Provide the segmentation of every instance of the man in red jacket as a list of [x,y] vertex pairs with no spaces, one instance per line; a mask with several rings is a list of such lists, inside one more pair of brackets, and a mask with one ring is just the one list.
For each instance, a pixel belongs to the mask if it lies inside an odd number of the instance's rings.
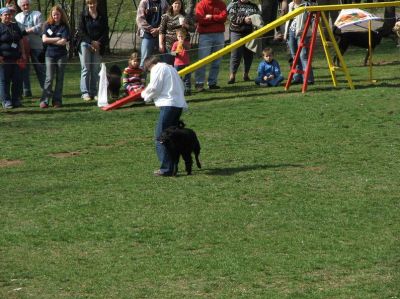
[[[227,18],[227,12],[225,3],[220,0],[201,0],[196,6],[195,10],[196,20],[198,22],[197,29],[199,36],[199,43],[198,56],[199,60],[223,48],[225,40],[224,38],[225,26],[225,22]],[[222,59],[217,59],[212,62],[208,78],[208,83],[209,89],[217,89],[221,88],[217,84],[220,63]],[[199,91],[203,91],[206,77],[206,71],[205,66],[197,70],[195,74],[196,84],[196,89]]]

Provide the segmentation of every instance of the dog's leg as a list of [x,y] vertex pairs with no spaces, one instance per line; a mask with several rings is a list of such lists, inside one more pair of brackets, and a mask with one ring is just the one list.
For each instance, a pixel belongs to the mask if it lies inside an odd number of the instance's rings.
[[187,173],[187,175],[191,175],[192,171],[193,160],[190,152],[185,152],[187,153],[182,153],[182,157],[185,162],[185,169]]
[[175,176],[177,175],[178,171],[179,158],[179,154],[175,154],[172,158],[173,158],[173,170],[172,175]]
[[193,151],[194,151],[195,156],[196,164],[198,168],[201,168],[201,164],[199,159],[200,151],[200,145],[198,144],[196,144]]

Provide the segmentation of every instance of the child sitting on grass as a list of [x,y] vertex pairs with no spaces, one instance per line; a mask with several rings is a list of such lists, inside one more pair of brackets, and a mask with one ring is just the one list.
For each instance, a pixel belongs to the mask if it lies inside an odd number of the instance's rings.
[[273,57],[274,54],[272,48],[266,48],[262,51],[263,55],[264,61],[261,62],[258,67],[258,75],[255,81],[256,84],[264,87],[273,86],[278,86],[284,79],[281,73],[279,64]]
[[122,75],[122,81],[125,92],[129,95],[139,91],[144,88],[145,82],[145,75],[144,71],[140,67],[140,58],[137,52],[133,52],[130,57],[128,61],[128,67],[125,68]]
[[[178,71],[182,70],[190,64],[190,60],[189,53],[186,51],[190,49],[190,42],[186,40],[187,32],[185,28],[180,28],[176,30],[177,37],[177,41],[172,45],[171,52],[172,55],[175,56],[174,65],[175,69]],[[191,95],[191,74],[189,73],[184,76],[183,80],[185,88],[184,95],[187,96]]]

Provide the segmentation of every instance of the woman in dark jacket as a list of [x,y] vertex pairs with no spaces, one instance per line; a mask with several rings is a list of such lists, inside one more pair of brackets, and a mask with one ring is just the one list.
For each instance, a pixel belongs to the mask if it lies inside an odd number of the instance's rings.
[[102,57],[105,51],[105,47],[108,40],[108,25],[106,17],[99,12],[97,8],[97,0],[86,0],[86,7],[81,14],[79,26],[79,36],[81,40],[79,46],[79,54],[81,66],[81,71],[80,90],[84,101],[89,101],[93,100],[98,91],[98,86],[99,74]]
[[[176,30],[180,28],[185,28],[188,32],[192,32],[195,28],[191,18],[186,15],[183,4],[182,0],[171,0],[171,5],[168,9],[167,13],[162,15],[160,24],[159,29],[159,53],[165,53],[164,58],[165,62],[172,65],[174,64],[174,57],[170,55],[172,46],[177,40]],[[190,43],[190,36],[188,33],[187,38]]]
[[[230,39],[231,43],[235,42],[251,33],[253,30],[253,25],[251,20],[251,16],[256,15],[260,15],[260,11],[256,4],[252,3],[248,0],[239,0],[234,2],[229,6],[228,10],[230,25]],[[244,68],[243,81],[251,81],[248,74],[250,70],[253,58],[253,52],[248,49],[244,46],[241,46],[231,52],[230,65],[230,75],[229,79],[228,84],[232,84],[236,82],[235,81],[236,73],[239,67],[242,57],[244,61]]]
[[25,52],[23,47],[22,38],[22,33],[17,24],[12,22],[12,14],[9,8],[1,8],[0,11],[1,20],[0,27],[0,97],[2,102],[3,108],[7,109],[21,107],[22,85],[22,73],[17,63],[20,58],[26,60]]

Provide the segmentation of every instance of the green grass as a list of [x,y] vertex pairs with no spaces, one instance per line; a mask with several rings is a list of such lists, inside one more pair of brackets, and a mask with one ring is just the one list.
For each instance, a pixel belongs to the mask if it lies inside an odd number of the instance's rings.
[[[287,93],[282,88],[259,88],[245,81],[228,87],[228,59],[224,59],[220,76],[221,90],[194,94],[188,100],[191,111],[183,116],[188,126],[196,130],[202,145],[201,159],[204,167],[187,177],[182,170],[177,178],[152,177],[152,172],[157,166],[152,134],[159,111],[151,105],[141,105],[105,112],[79,99],[79,64],[71,64],[66,75],[64,109],[39,110],[37,100],[26,100],[25,108],[0,112],[0,298],[399,298],[399,198],[400,154],[399,49],[386,39],[375,53],[374,84],[368,83],[368,68],[362,67],[363,51],[352,50],[345,54],[357,89],[351,91],[340,73],[338,88],[333,88],[322,53],[317,52],[315,63],[316,84],[309,87],[307,94],[301,94],[299,86],[292,86]],[[287,73],[286,56],[276,48],[283,71]]]

